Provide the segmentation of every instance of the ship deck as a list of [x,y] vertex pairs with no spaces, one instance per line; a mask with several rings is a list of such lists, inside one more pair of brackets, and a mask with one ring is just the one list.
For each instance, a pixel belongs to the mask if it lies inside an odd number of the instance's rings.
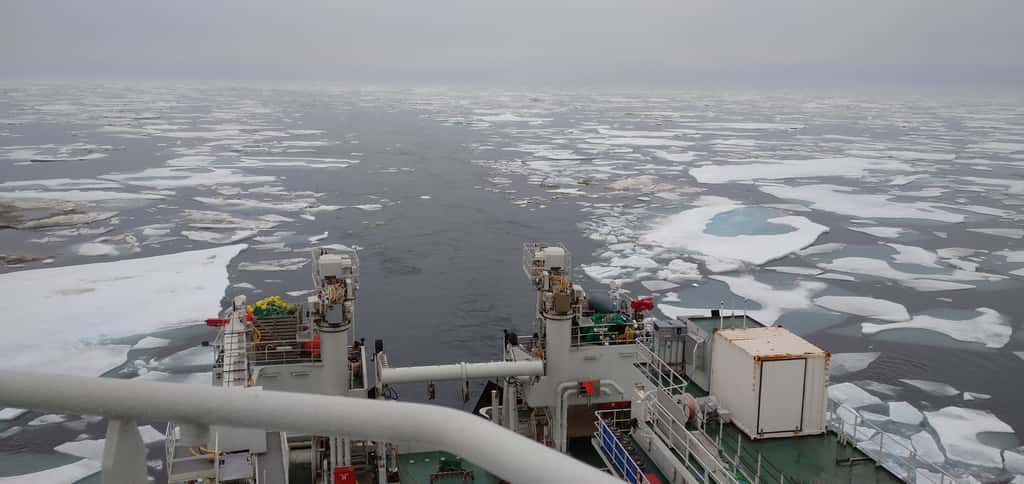
[[[442,451],[430,451],[399,454],[399,475],[401,483],[446,484],[462,483],[469,484],[497,484],[501,481],[494,475],[468,461]],[[448,470],[441,469],[445,465],[454,466]]]

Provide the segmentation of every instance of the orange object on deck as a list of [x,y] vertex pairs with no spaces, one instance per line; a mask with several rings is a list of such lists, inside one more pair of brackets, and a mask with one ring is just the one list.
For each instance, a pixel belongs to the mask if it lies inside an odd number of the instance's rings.
[[225,326],[229,323],[229,319],[219,318],[210,318],[205,320],[207,326],[216,327],[220,327]]

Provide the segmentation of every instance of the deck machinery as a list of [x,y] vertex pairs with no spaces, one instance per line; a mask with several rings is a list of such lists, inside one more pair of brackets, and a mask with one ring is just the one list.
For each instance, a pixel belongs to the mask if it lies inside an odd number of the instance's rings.
[[[312,253],[314,292],[292,316],[256,318],[245,313],[245,298],[236,298],[217,339],[213,385],[242,386],[253,392],[271,390],[387,400],[396,396],[393,385],[419,383],[432,390],[435,381],[460,381],[467,398],[470,379],[490,380],[477,405],[480,417],[591,464],[630,483],[819,483],[956,482],[941,470],[899,450],[862,445],[864,435],[876,431],[856,411],[830,402],[826,396],[829,354],[782,328],[767,328],[748,316],[727,315],[723,309],[668,321],[651,318],[652,299],[634,297],[614,284],[603,303],[571,280],[571,255],[564,246],[533,243],[524,245],[523,270],[537,292],[535,317],[528,335],[506,330],[501,361],[413,367],[390,367],[382,342],[375,342],[370,361],[363,341],[354,339],[355,303],[360,268],[356,252],[317,248]],[[203,428],[182,421],[168,425],[167,468],[170,483],[216,482],[231,483],[488,483],[507,482],[462,458],[412,442],[355,440],[342,435],[312,435],[226,427]]]

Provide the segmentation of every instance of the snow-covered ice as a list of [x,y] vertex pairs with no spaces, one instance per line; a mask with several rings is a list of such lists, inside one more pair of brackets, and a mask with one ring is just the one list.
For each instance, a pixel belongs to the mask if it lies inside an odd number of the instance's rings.
[[27,426],[39,426],[60,423],[65,421],[69,418],[65,415],[53,414],[46,414],[32,420],[28,422]]
[[[224,290],[228,283],[227,265],[246,245],[232,245],[218,248],[119,261],[30,270],[0,274],[0,311],[13,321],[31,321],[35,323],[9,326],[0,345],[5,356],[0,365],[6,368],[97,375],[123,362],[130,346],[94,344],[97,339],[147,333],[158,329],[199,322],[218,311]],[[68,317],[68,309],[73,309],[73,317]]]
[[671,282],[664,281],[660,280],[651,280],[647,281],[642,281],[641,283],[647,290],[656,292],[658,291],[662,291],[678,287],[678,284]]
[[248,271],[286,271],[299,269],[308,263],[310,259],[304,258],[292,258],[288,259],[284,259],[255,262],[243,262],[238,265],[239,270]]
[[863,353],[840,353],[832,354],[829,364],[829,373],[833,376],[841,376],[862,370],[866,368],[881,355],[877,352],[865,352]]
[[954,396],[960,394],[960,391],[954,387],[948,384],[929,380],[907,379],[901,379],[900,381],[917,388],[927,393],[935,396],[946,397]]
[[907,402],[898,401],[896,402],[888,402],[889,416],[893,421],[909,425],[920,425],[924,419],[924,415],[916,408]]
[[758,163],[727,165],[712,165],[692,168],[689,173],[701,183],[712,184],[745,181],[753,181],[836,176],[859,177],[872,170],[882,170],[891,171],[912,169],[907,164],[892,160],[844,157],[845,158],[789,160],[770,160]]
[[934,208],[923,202],[895,202],[890,195],[856,193],[854,188],[831,185],[805,185],[803,186],[760,186],[760,190],[783,199],[793,199],[808,202],[812,208],[851,216],[871,218],[900,218],[929,220],[954,223],[964,222],[966,216]]
[[862,323],[862,333],[867,334],[874,334],[885,331],[897,329],[918,329],[938,332],[960,341],[983,344],[990,348],[1001,348],[1009,342],[1012,332],[1012,327],[1009,320],[994,309],[981,307],[976,309],[979,315],[971,319],[959,320],[944,319],[928,315],[916,315],[908,321],[882,324],[872,323]]
[[12,408],[0,408],[0,422],[4,421],[8,421],[16,419],[29,411],[28,409]]
[[763,309],[748,311],[750,315],[762,323],[768,325],[773,325],[783,313],[794,310],[813,307],[812,300],[813,295],[825,289],[826,284],[815,281],[797,281],[793,288],[783,288],[775,287],[757,280],[752,275],[732,276],[715,275],[711,277],[727,284],[731,292],[739,296],[759,303]]
[[101,470],[101,464],[99,460],[85,459],[84,459],[65,465],[28,474],[4,477],[0,477],[0,484],[38,484],[42,483],[51,484],[74,484],[88,477],[97,473]]
[[876,298],[852,296],[822,296],[814,299],[814,304],[831,310],[876,319],[891,321],[905,321],[911,318],[904,306],[898,303]]
[[1000,449],[982,443],[978,438],[978,434],[985,432],[1004,433],[1012,433],[1013,429],[990,412],[983,410],[955,407],[946,407],[939,410],[925,413],[928,423],[936,432],[948,458],[972,465],[999,468],[1003,466]]
[[744,207],[733,202],[720,202],[716,200],[710,205],[693,208],[663,219],[650,231],[643,235],[642,240],[647,243],[667,248],[692,251],[718,259],[737,260],[756,265],[760,265],[810,246],[822,234],[828,231],[826,227],[799,216],[782,216],[770,219],[765,222],[793,229],[784,233],[746,235],[718,236],[707,233],[707,227],[716,216]]
[[881,399],[869,393],[853,383],[846,382],[828,386],[828,392],[829,398],[841,404],[854,408],[870,405],[883,403]]

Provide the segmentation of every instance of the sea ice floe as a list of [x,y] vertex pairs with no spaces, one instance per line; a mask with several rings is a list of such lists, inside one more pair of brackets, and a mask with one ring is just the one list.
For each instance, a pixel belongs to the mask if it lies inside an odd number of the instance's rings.
[[286,259],[273,260],[254,262],[243,262],[239,264],[238,269],[245,271],[286,271],[299,269],[310,261],[306,258],[290,258]]
[[45,414],[30,421],[27,425],[30,426],[39,426],[52,424],[56,423],[60,423],[65,421],[69,418],[65,415],[53,414]]
[[854,384],[849,382],[835,384],[828,386],[828,394],[830,399],[852,408],[856,408],[868,405],[881,404],[882,400]]
[[83,225],[110,219],[117,216],[118,212],[106,211],[89,212],[58,215],[37,219],[31,220],[17,224],[16,227],[20,229],[35,229],[68,226]]
[[809,256],[835,252],[845,248],[847,244],[839,243],[826,243],[813,246],[798,251],[798,254],[804,256]]
[[620,146],[651,147],[659,147],[663,146],[674,147],[685,147],[693,145],[694,142],[671,138],[639,137],[611,137],[607,138],[592,138],[586,139],[586,143]]
[[131,349],[135,350],[144,349],[150,349],[163,347],[168,345],[172,342],[168,339],[149,336],[146,336],[133,345]]
[[820,269],[808,267],[792,266],[774,266],[770,267],[766,267],[765,269],[783,273],[802,275],[817,275],[823,273]]
[[808,178],[833,176],[860,177],[872,170],[900,171],[912,169],[906,163],[888,160],[857,158],[832,158],[830,159],[774,160],[748,164],[720,165],[712,165],[689,169],[691,174],[698,182],[710,184],[798,178]]
[[986,400],[991,398],[990,394],[979,393],[975,392],[967,392],[963,392],[963,397],[965,401],[976,400]]
[[214,363],[214,353],[212,348],[208,346],[196,346],[172,354],[161,359],[146,364],[148,369],[163,372],[171,372],[176,373],[182,371],[187,371],[205,367],[208,368]]
[[649,151],[656,157],[667,161],[682,162],[689,162],[694,160],[696,156],[696,153],[690,152],[670,152],[656,149]]
[[909,264],[919,265],[924,267],[939,268],[943,267],[938,264],[939,258],[937,254],[926,249],[914,246],[910,246],[892,243],[889,243],[888,246],[896,250],[896,254],[891,257],[895,262]]
[[672,259],[665,268],[661,269],[656,272],[656,277],[673,282],[681,282],[691,280],[700,280],[702,276],[697,265],[693,263],[685,261],[681,259]]
[[671,282],[660,280],[651,280],[647,281],[642,281],[641,283],[647,290],[656,292],[671,289],[679,286],[678,284]]
[[86,459],[82,459],[75,462],[61,466],[32,473],[13,476],[0,477],[0,484],[36,484],[40,483],[55,484],[74,484],[84,479],[97,473],[101,470],[101,464],[99,460]]
[[264,217],[256,219],[241,217],[236,214],[212,211],[184,210],[180,214],[181,220],[191,227],[209,229],[230,229],[253,230],[269,229],[277,225],[281,220],[274,219],[268,220]]
[[879,357],[881,353],[875,352],[866,352],[864,353],[840,353],[832,354],[829,364],[829,373],[833,376],[841,376],[863,370]]
[[895,402],[888,402],[889,416],[893,421],[909,425],[920,425],[924,418],[924,416],[918,409],[906,402],[899,401]]
[[283,202],[281,201],[270,201],[250,199],[249,198],[243,199],[215,197],[194,197],[195,200],[205,204],[232,210],[250,210],[255,209],[285,211],[298,211],[313,207],[316,203],[314,199]]
[[227,264],[246,246],[234,245],[217,248],[126,260],[31,270],[0,274],[0,312],[15,321],[30,321],[34,323],[7,327],[1,348],[5,357],[0,364],[5,368],[92,375],[98,375],[124,362],[130,346],[91,344],[98,339],[143,334],[157,329],[199,322],[217,311],[228,281]]
[[867,297],[849,296],[822,296],[814,299],[814,304],[831,310],[876,319],[891,321],[905,321],[911,318],[905,307],[901,304],[886,300]]
[[831,185],[806,185],[797,187],[785,186],[760,186],[760,190],[780,198],[800,200],[811,204],[811,208],[851,216],[873,218],[895,218],[918,219],[955,223],[962,222],[967,218],[963,215],[949,212],[934,208],[924,202],[894,202],[890,195],[856,193],[854,188]]
[[227,232],[219,232],[195,230],[184,230],[180,233],[188,239],[193,241],[206,242],[214,244],[229,244],[241,241],[249,238],[255,235],[259,231],[253,230],[238,230]]
[[990,141],[968,145],[967,149],[975,151],[980,151],[1000,153],[1010,153],[1024,151],[1024,143]]
[[23,180],[21,181],[11,181],[0,183],[0,188],[16,188],[20,189],[29,188],[40,188],[50,190],[94,190],[115,189],[123,187],[118,183],[105,180],[93,179],[50,178],[52,179]]
[[100,178],[117,181],[126,184],[142,186],[157,189],[171,189],[189,187],[236,184],[246,184],[267,183],[277,180],[274,176],[246,174],[233,169],[211,168],[160,167],[162,168],[152,168],[132,173],[104,175]]
[[844,257],[826,263],[818,264],[821,268],[829,270],[895,280],[902,285],[922,291],[951,290],[973,288],[974,286],[959,283],[953,281],[997,281],[1005,279],[1005,276],[957,269],[953,269],[941,272],[925,273],[910,273],[897,269],[886,261],[863,257]]
[[673,185],[664,183],[658,183],[662,180],[652,175],[641,175],[641,176],[622,178],[608,184],[608,187],[614,190],[649,193],[660,192],[673,189]]
[[979,343],[991,348],[1001,348],[1008,343],[1012,334],[1012,327],[1009,321],[998,312],[992,309],[983,307],[976,310],[981,314],[971,319],[959,320],[943,319],[928,315],[915,315],[909,321],[883,324],[871,323],[866,322],[861,324],[863,334],[875,334],[885,331],[899,329],[918,329],[932,331],[944,334],[956,340],[972,343]]
[[811,300],[813,295],[828,287],[825,283],[814,281],[796,281],[793,287],[787,288],[776,287],[756,280],[752,275],[732,276],[716,275],[711,277],[727,284],[731,292],[743,298],[751,300],[760,304],[762,308],[748,312],[761,323],[772,326],[782,314],[789,311],[813,307]]
[[154,200],[166,198],[160,195],[141,193],[133,193],[98,190],[65,190],[55,191],[21,190],[9,192],[0,192],[0,200],[50,200],[74,202],[91,202],[137,200]]
[[0,408],[0,422],[13,420],[28,412],[28,409],[13,408]]
[[1002,237],[1018,239],[1024,238],[1024,229],[1012,228],[971,228],[967,231]]
[[846,228],[856,231],[866,233],[873,236],[881,238],[897,238],[908,231],[907,229],[896,227],[862,227],[850,226]]
[[719,260],[732,260],[759,265],[808,247],[823,233],[827,232],[828,228],[799,216],[781,216],[765,220],[768,224],[780,226],[790,230],[783,233],[719,236],[708,233],[708,227],[717,216],[735,211],[744,206],[731,202],[725,202],[704,197],[704,202],[712,204],[687,210],[659,221],[654,228],[642,236],[642,242],[670,249],[692,251]]
[[1000,449],[982,443],[977,436],[982,433],[1012,433],[1013,429],[990,412],[982,410],[956,407],[946,407],[939,410],[925,413],[928,423],[936,432],[948,458],[972,465],[997,468],[1001,468],[1003,464]]
[[900,379],[901,382],[917,388],[933,396],[948,397],[960,394],[960,391],[954,387],[948,384],[929,380],[907,379]]

